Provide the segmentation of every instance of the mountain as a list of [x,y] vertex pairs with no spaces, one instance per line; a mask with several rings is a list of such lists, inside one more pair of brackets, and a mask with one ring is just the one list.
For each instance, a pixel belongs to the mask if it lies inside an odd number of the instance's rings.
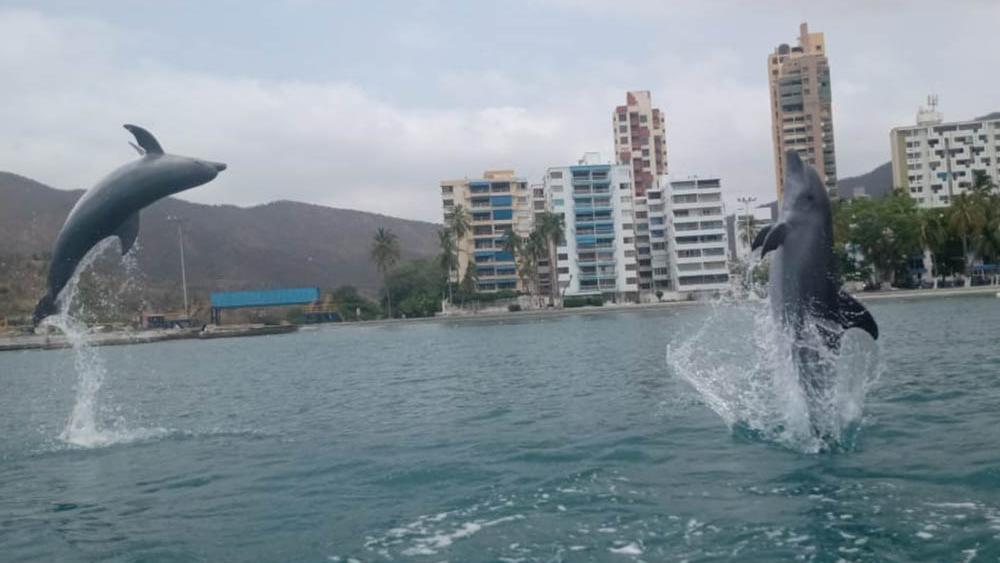
[[867,173],[852,177],[842,178],[837,181],[837,189],[841,197],[848,198],[855,197],[856,189],[863,188],[863,193],[871,197],[882,197],[892,192],[893,184],[891,162],[886,162]]
[[[189,291],[204,300],[209,291],[307,286],[329,289],[342,285],[354,285],[367,295],[375,295],[381,284],[380,275],[368,256],[372,237],[377,227],[386,227],[399,236],[403,260],[433,257],[438,252],[437,225],[364,212],[286,201],[245,208],[228,205],[203,205],[168,197],[142,211],[136,254],[139,269],[148,284],[174,292],[179,291],[180,264],[177,226],[167,220],[168,216],[183,218],[185,260]],[[13,265],[19,258],[48,254],[68,212],[84,191],[62,191],[17,175],[0,171],[0,258]],[[10,281],[10,265],[0,268],[0,285]],[[41,295],[41,287],[31,293]]]

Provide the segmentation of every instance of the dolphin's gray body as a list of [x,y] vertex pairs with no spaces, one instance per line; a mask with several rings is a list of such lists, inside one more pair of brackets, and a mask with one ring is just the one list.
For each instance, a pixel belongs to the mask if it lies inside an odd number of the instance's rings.
[[[837,350],[843,330],[854,327],[861,328],[877,340],[879,328],[866,308],[842,289],[835,268],[831,204],[828,194],[815,169],[802,161],[795,151],[787,151],[786,156],[785,180],[778,222],[762,230],[752,243],[752,248],[762,247],[762,255],[773,252],[769,273],[769,296],[774,317],[793,336],[792,353],[807,400],[811,402],[831,387],[831,371],[823,366],[821,345],[830,350]],[[814,421],[814,433],[818,429]]]
[[141,158],[118,168],[83,195],[70,212],[57,237],[47,280],[47,293],[41,298],[34,312],[34,321],[36,325],[44,318],[57,312],[56,300],[65,286],[73,276],[78,264],[93,246],[109,236],[118,236],[123,256],[131,248],[139,232],[139,211],[160,199],[209,182],[226,168],[226,164],[166,154],[152,134],[140,127],[133,125],[124,125],[135,136]]

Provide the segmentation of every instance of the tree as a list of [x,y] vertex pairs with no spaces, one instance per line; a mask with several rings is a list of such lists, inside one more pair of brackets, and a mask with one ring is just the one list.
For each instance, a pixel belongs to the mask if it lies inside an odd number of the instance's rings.
[[989,174],[984,170],[973,170],[973,183],[972,188],[973,192],[980,194],[988,194],[992,192],[996,189],[996,185]]
[[559,244],[563,242],[564,234],[564,219],[563,215],[546,211],[539,215],[537,219],[536,229],[545,242],[548,252],[548,257],[550,285],[549,305],[554,306],[556,299],[558,288],[558,284],[556,248]]
[[[471,218],[468,212],[461,204],[455,206],[446,214],[445,221],[445,228],[451,235],[456,251],[456,263],[455,265],[456,279],[461,275],[460,268],[460,257],[463,249],[462,242],[468,233],[472,230],[471,223]],[[467,259],[467,269],[471,261]],[[451,280],[449,272],[449,283]]]
[[[543,257],[547,256],[548,252],[548,245],[546,240],[540,229],[536,227],[525,240],[523,252],[530,262],[530,266],[534,283],[534,287],[533,294],[541,296],[541,285],[538,264]],[[557,284],[556,271],[554,266],[550,264],[550,286]]]
[[907,271],[908,260],[920,250],[920,223],[918,210],[914,201],[904,193],[897,191],[887,197],[879,199],[859,198],[838,205],[834,208],[839,217],[835,217],[835,246],[856,248],[861,251],[864,263],[870,268],[874,281],[894,283],[898,273]]
[[537,274],[536,262],[532,256],[527,252],[527,240],[512,230],[507,233],[504,239],[503,250],[511,254],[514,258],[517,265],[517,272],[523,287],[528,287],[529,283]]
[[978,240],[982,230],[986,225],[981,205],[982,197],[977,193],[962,193],[952,199],[948,212],[948,225],[954,234],[961,239],[964,264],[965,286],[971,285],[972,249],[978,246]]
[[461,283],[461,288],[463,295],[463,302],[465,297],[466,296],[473,295],[477,292],[478,273],[474,264],[468,263],[467,267]]
[[938,278],[940,274],[942,263],[946,258],[946,250],[948,239],[948,233],[945,214],[941,209],[932,208],[922,210],[920,214],[920,239],[922,247],[930,258],[931,272],[934,282],[934,287],[937,288]]
[[439,263],[441,270],[445,273],[449,302],[452,302],[452,272],[456,270],[459,266],[455,240],[452,233],[449,229],[443,229],[438,231],[439,243],[441,247],[441,253],[439,256]]
[[400,257],[400,249],[397,235],[393,233],[388,229],[380,226],[375,233],[371,250],[371,256],[373,260],[383,276],[383,285],[386,293],[387,315],[390,319],[392,316],[392,310],[391,293],[388,283],[388,272],[398,261]]
[[432,316],[440,310],[441,303],[440,296],[444,289],[440,266],[435,260],[416,260],[402,263],[390,273],[387,283],[387,287],[396,300],[396,313],[408,318]]

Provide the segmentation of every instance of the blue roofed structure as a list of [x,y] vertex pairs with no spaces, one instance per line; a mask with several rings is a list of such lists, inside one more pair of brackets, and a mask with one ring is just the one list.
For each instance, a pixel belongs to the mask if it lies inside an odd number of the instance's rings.
[[268,290],[217,292],[211,293],[210,298],[213,322],[219,324],[221,317],[221,310],[227,309],[283,306],[312,304],[320,301],[320,290],[316,287],[306,287],[304,288],[291,288]]

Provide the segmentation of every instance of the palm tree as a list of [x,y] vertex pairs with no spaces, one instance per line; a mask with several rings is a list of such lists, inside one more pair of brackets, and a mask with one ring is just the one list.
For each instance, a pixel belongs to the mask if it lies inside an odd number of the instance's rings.
[[455,245],[457,256],[457,263],[455,267],[457,279],[461,275],[460,268],[460,257],[463,249],[462,245],[462,241],[471,230],[471,219],[469,213],[461,204],[454,206],[446,216],[445,227],[452,235]]
[[[530,270],[534,285],[534,295],[541,296],[541,290],[540,277],[538,269],[538,264],[541,259],[547,256],[547,243],[539,228],[536,227],[525,240],[524,244],[523,253],[530,265]],[[550,284],[554,283],[552,275],[550,273]]]
[[391,297],[391,293],[387,278],[388,272],[398,261],[400,257],[400,250],[398,237],[388,229],[383,227],[379,227],[374,235],[373,242],[371,249],[371,257],[383,275],[383,283],[386,294],[387,308],[387,317],[392,318]]
[[558,285],[556,247],[563,242],[564,234],[564,219],[563,215],[546,211],[539,215],[536,228],[545,242],[548,252],[548,256],[550,287],[550,291],[549,302],[550,306],[554,306],[558,289]]
[[511,229],[504,239],[503,250],[511,254],[514,258],[517,265],[517,271],[523,287],[527,286],[531,270],[530,265],[531,260],[525,251],[526,249],[526,240]]
[[965,283],[967,287],[971,285],[970,273],[972,261],[970,242],[975,243],[984,226],[985,220],[982,213],[981,198],[974,194],[961,193],[953,198],[949,210],[948,224],[956,236],[960,237],[962,241]]
[[458,268],[458,259],[456,249],[455,241],[450,230],[446,229],[442,229],[438,231],[439,243],[441,247],[441,253],[439,256],[439,264],[441,268],[446,274],[446,283],[448,290],[448,298],[450,303],[452,300],[452,272]]

